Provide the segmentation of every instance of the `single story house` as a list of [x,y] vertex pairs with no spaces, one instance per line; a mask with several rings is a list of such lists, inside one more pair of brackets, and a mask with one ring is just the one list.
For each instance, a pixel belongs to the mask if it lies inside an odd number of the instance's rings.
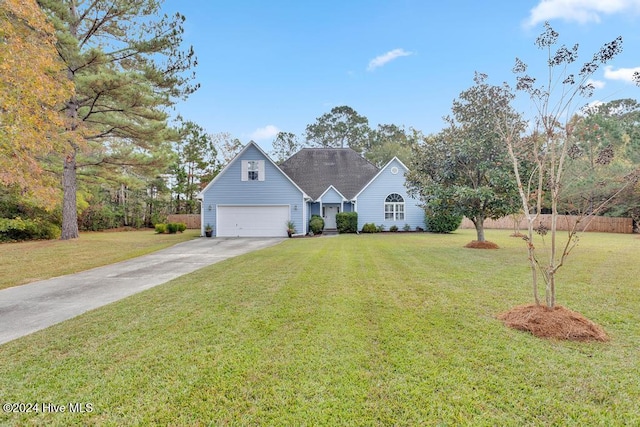
[[350,148],[304,148],[278,166],[255,142],[249,142],[200,193],[202,234],[207,224],[213,227],[213,235],[220,237],[262,237],[287,236],[287,221],[293,221],[297,234],[307,234],[308,223],[312,215],[321,215],[325,222],[325,229],[336,229],[336,214],[340,212],[358,212],[358,230],[366,223],[382,225],[388,230],[393,224],[401,230],[407,225],[413,230],[417,227],[424,227],[424,213],[417,200],[407,194],[404,176],[408,168],[396,157],[381,169],[372,164]]

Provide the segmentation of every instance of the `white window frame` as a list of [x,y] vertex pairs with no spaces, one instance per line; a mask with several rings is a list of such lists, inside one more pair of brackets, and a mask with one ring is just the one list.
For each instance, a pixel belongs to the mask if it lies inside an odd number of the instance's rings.
[[397,193],[391,193],[385,198],[384,209],[384,215],[385,221],[404,221],[405,217],[405,204],[404,197]]
[[247,162],[247,172],[248,170],[247,179],[250,181],[257,181],[259,177],[259,168],[258,161],[253,161],[251,160]]
[[264,160],[243,160],[241,166],[241,181],[265,181],[265,167]]

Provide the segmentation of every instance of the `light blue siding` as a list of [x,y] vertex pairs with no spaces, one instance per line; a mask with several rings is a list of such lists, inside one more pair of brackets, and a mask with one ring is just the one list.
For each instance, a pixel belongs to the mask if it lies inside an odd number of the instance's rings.
[[[377,225],[383,225],[387,231],[392,225],[396,225],[401,231],[407,223],[413,231],[418,226],[424,228],[424,211],[419,206],[419,201],[410,197],[405,186],[405,178],[406,168],[398,161],[395,159],[387,165],[357,197],[356,210],[358,213],[358,228],[360,231],[365,223],[373,223]],[[392,193],[396,193],[400,195],[404,198],[405,205],[404,220],[385,220],[385,198]],[[391,173],[394,167],[399,171],[395,174]]]
[[330,187],[320,198],[323,204],[333,203],[336,204],[341,204],[344,198],[339,192],[332,187]]
[[[307,229],[304,218],[306,209],[302,191],[293,184],[280,169],[275,166],[255,145],[249,144],[242,153],[230,163],[202,193],[202,225],[211,224],[214,228],[214,235],[217,235],[216,205],[248,206],[267,205],[288,205],[290,214],[289,218],[295,223],[298,233],[304,233]],[[242,162],[246,160],[265,160],[264,181],[242,181]]]
[[318,202],[309,202],[309,209],[308,211],[309,215],[308,214],[309,219],[310,219],[312,215],[320,215],[320,203]]
[[[312,215],[320,215],[320,203],[318,202],[312,202],[308,203],[308,209],[309,217],[310,219]],[[344,212],[352,212],[354,211],[352,202],[344,202],[343,204],[342,202],[342,207],[341,211]]]
[[[334,205],[340,205],[340,212],[350,212],[354,211],[353,205],[351,201],[346,201],[343,196],[334,188],[330,187],[321,197],[320,199],[323,206],[331,204]],[[320,204],[315,202],[313,214],[320,214]]]

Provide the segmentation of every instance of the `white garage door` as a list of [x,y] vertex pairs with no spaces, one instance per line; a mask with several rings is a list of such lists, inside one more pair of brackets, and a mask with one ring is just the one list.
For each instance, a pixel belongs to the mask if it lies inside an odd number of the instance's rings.
[[286,223],[289,218],[289,206],[218,206],[217,212],[218,224],[218,231],[217,236],[222,237],[266,237],[287,236]]

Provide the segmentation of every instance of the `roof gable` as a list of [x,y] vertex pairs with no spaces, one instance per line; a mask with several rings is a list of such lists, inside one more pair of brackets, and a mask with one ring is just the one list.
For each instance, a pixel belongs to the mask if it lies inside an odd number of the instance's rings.
[[247,151],[251,148],[256,149],[264,159],[269,162],[289,181],[303,194],[303,197],[308,197],[302,188],[301,188],[285,173],[281,169],[254,141],[249,141],[243,148],[216,176],[196,197],[198,199],[202,199],[205,192],[219,180],[235,162],[242,158]]
[[307,194],[316,201],[331,185],[346,198],[351,199],[355,197],[379,171],[377,167],[366,160],[351,148],[304,148],[281,164],[280,168],[286,174]]
[[[396,157],[394,157],[367,183],[363,187],[356,195],[354,198],[356,198],[372,183],[389,168],[398,167],[402,170],[403,175],[409,170],[403,162]],[[399,171],[395,173],[399,173]]]
[[340,198],[344,200],[347,200],[344,195],[337,190],[333,185],[331,185],[317,198],[321,200],[324,196],[333,194]]

